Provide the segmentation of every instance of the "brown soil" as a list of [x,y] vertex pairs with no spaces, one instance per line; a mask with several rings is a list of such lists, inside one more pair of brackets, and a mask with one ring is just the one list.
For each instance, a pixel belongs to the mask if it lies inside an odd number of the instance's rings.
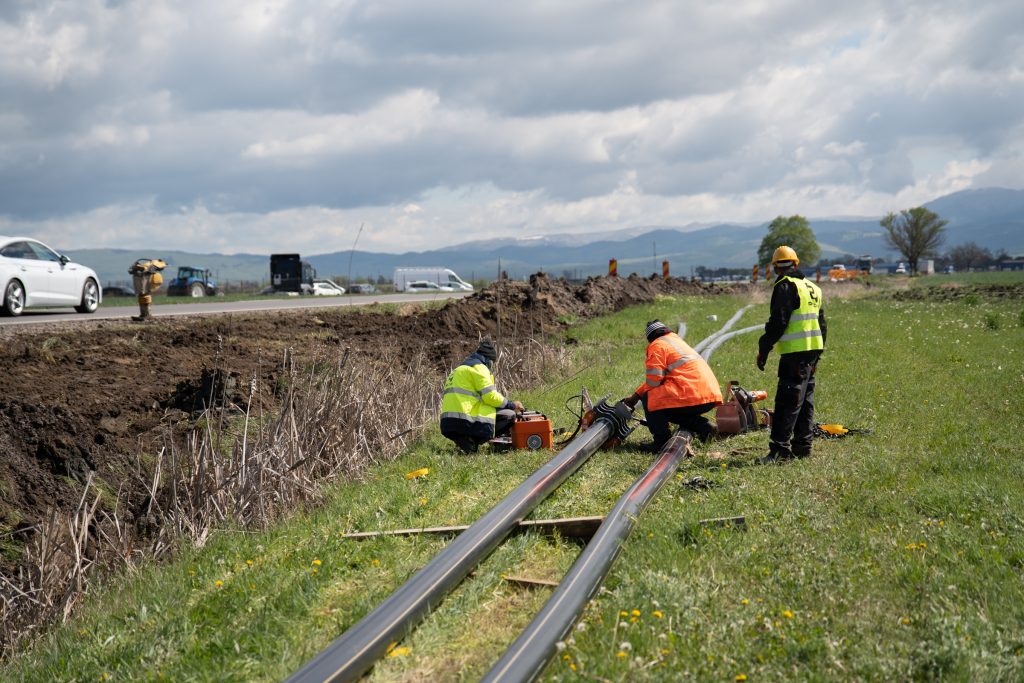
[[[482,334],[500,338],[513,335],[548,333],[575,319],[615,310],[668,293],[691,294],[722,292],[678,279],[594,278],[579,287],[538,274],[528,282],[503,281],[469,297],[426,312],[414,305],[396,314],[376,306],[166,319],[144,325],[109,321],[0,328],[0,353],[0,551],[0,572],[10,571],[16,563],[16,547],[28,537],[50,507],[67,512],[77,507],[88,472],[95,472],[101,488],[121,493],[129,508],[122,512],[130,524],[134,506],[142,506],[147,476],[139,454],[154,454],[166,424],[188,421],[211,394],[244,401],[249,379],[257,375],[263,386],[273,387],[285,349],[291,348],[299,358],[324,344],[350,347],[354,353],[372,354],[383,345],[410,354],[424,349],[439,367],[446,367],[467,353]],[[213,367],[229,369],[223,386],[210,387]]]

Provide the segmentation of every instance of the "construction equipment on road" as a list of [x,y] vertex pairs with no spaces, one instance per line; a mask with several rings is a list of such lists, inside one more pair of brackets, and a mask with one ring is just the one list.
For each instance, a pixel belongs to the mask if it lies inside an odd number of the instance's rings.
[[161,272],[166,268],[166,262],[161,259],[147,259],[143,258],[135,261],[128,271],[132,276],[134,288],[140,308],[139,316],[133,316],[132,320],[138,322],[144,322],[152,319],[151,311],[152,293],[158,290],[163,285],[163,277]]
[[195,298],[199,298],[207,296],[214,296],[218,294],[218,286],[216,280],[212,277],[211,270],[189,266],[182,266],[178,268],[176,277],[169,283],[167,291],[168,296],[189,296]]

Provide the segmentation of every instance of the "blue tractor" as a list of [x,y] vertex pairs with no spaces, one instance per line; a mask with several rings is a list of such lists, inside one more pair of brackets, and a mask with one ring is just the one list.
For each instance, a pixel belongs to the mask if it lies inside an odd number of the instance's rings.
[[187,266],[178,267],[177,275],[170,283],[167,289],[168,296],[189,296],[196,298],[207,296],[215,296],[218,292],[218,287],[209,270]]

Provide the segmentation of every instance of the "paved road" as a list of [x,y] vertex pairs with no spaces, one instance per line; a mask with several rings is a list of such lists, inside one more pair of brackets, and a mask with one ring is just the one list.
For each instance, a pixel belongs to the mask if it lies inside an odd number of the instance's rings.
[[[378,303],[397,303],[422,302],[466,297],[467,293],[451,293],[444,292],[433,294],[398,294],[327,297],[300,297],[257,299],[245,301],[217,301],[215,297],[198,303],[155,304],[151,310],[154,317],[271,311],[286,309],[307,309],[356,306]],[[63,309],[57,308],[25,312],[17,318],[0,317],[0,327],[58,322],[91,321],[106,319],[126,319],[138,314],[138,305],[127,305],[110,306],[104,305],[92,315],[74,313],[72,308]]]

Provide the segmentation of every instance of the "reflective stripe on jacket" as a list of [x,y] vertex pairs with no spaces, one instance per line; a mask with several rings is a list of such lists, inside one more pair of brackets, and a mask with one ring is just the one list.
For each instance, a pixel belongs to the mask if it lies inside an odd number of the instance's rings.
[[799,296],[800,304],[791,314],[787,325],[775,348],[778,353],[785,354],[804,351],[823,350],[824,343],[819,323],[819,312],[822,300],[821,291],[817,285],[805,278],[797,278],[783,275],[776,283],[786,280],[793,284]]
[[646,357],[646,382],[636,389],[636,393],[642,396],[648,393],[647,410],[657,410],[676,407],[684,407],[709,403],[722,404],[722,395],[718,381],[705,360],[676,334],[671,332],[656,339],[648,345]]
[[441,405],[440,425],[442,434],[468,434],[481,437],[492,438],[494,434],[496,410],[507,406],[508,402],[496,389],[494,379],[483,358],[474,354],[452,371],[445,382]]

